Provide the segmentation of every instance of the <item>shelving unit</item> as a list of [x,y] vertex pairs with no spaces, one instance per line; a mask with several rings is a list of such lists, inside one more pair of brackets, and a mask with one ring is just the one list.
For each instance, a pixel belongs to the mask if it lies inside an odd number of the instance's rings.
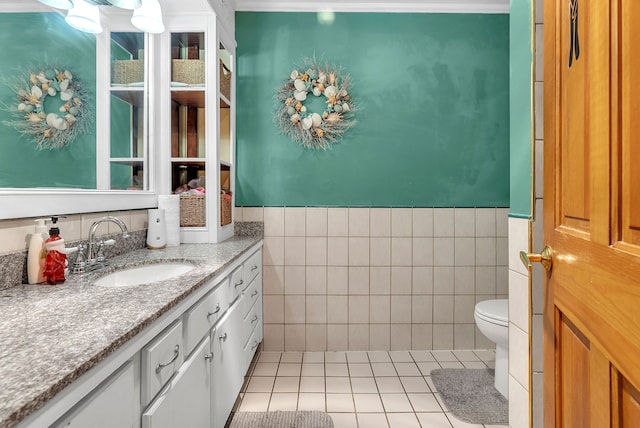
[[109,90],[97,90],[95,108],[100,114],[96,124],[97,144],[97,181],[99,190],[126,189],[145,190],[150,197],[156,194],[175,194],[186,188],[201,188],[202,192],[191,199],[185,198],[185,206],[195,202],[196,221],[181,222],[181,243],[220,242],[234,235],[233,215],[235,180],[235,42],[229,21],[233,21],[233,1],[202,0],[189,5],[189,12],[164,14],[165,32],[153,35],[137,32],[130,23],[130,16],[111,14],[109,29],[98,35],[97,87]]
[[[154,77],[157,82],[158,109],[162,113],[158,116],[159,178],[159,194],[181,194],[181,212],[196,212],[196,221],[181,222],[181,243],[219,242],[233,236],[233,208],[235,137],[234,133],[233,78],[233,56],[222,46],[236,46],[233,40],[225,45],[221,43],[219,19],[212,19],[211,9],[208,14],[197,14],[165,15],[166,31],[158,36],[158,46],[155,63],[160,65]],[[198,195],[191,195],[189,191],[194,188],[200,188]]]

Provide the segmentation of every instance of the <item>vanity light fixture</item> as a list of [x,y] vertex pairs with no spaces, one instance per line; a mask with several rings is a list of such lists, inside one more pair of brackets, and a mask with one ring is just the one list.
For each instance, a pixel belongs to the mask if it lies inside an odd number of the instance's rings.
[[79,30],[90,33],[99,33],[103,30],[100,21],[100,13],[99,6],[115,6],[124,9],[133,10],[133,15],[131,19],[132,24],[141,31],[152,33],[162,33],[165,28],[163,22],[161,7],[158,0],[37,0],[46,5],[56,8],[69,10],[65,19],[69,25]]
[[134,26],[142,31],[150,33],[162,33],[165,29],[162,18],[161,6],[157,0],[142,0],[142,5],[138,8],[134,10],[131,22]]
[[84,0],[73,0],[73,8],[70,9],[65,18],[65,21],[71,26],[81,31],[95,34],[102,32],[102,27],[100,21],[100,12],[98,6],[89,3]]

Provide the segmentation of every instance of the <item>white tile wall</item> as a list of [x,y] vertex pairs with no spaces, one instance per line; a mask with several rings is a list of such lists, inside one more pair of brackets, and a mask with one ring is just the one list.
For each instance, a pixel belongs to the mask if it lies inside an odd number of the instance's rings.
[[[509,371],[511,379],[510,383],[518,382],[520,387],[528,393],[529,349],[528,337],[530,310],[528,272],[519,259],[519,251],[528,251],[529,241],[529,219],[509,218],[509,341]],[[512,398],[511,389],[509,394],[510,402]]]
[[[88,233],[92,222],[103,216],[110,215],[117,216],[126,224],[129,231],[138,231],[146,228],[147,221],[148,217],[147,210],[136,210],[126,211],[121,211],[70,215],[65,218],[60,218],[58,224],[61,230],[61,234],[65,240],[70,241],[88,238]],[[0,234],[3,238],[0,241],[0,254],[11,253],[28,249],[28,236],[33,233],[35,224],[34,219],[17,219],[15,220],[0,220]],[[98,236],[120,232],[119,227],[112,223],[103,223],[97,230]]]
[[516,380],[511,375],[509,378],[509,428],[529,428],[529,407],[528,390],[524,387]]
[[487,348],[493,346],[475,327],[473,312],[475,303],[488,298],[505,297],[508,292],[507,226],[507,209],[439,208],[268,208],[245,207],[236,209],[244,220],[265,219],[264,275],[265,351],[453,349]]

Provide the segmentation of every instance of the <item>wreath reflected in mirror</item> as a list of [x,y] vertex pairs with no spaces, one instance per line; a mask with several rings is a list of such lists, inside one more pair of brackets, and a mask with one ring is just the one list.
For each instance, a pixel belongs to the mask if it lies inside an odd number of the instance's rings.
[[85,89],[69,70],[61,68],[45,67],[23,73],[7,84],[17,93],[17,102],[10,105],[7,109],[16,119],[2,122],[14,128],[23,135],[29,137],[35,142],[38,149],[43,150],[59,149],[65,146],[79,135],[85,133],[88,128],[92,111]]
[[[276,91],[276,111],[274,118],[283,134],[287,135],[306,148],[326,150],[338,141],[346,131],[356,123],[354,116],[356,109],[349,90],[350,84],[350,76],[341,74],[341,70],[336,67],[324,64],[320,64],[313,58],[303,59],[302,65],[293,69],[289,77]],[[320,99],[325,107],[321,110],[314,111],[304,103],[313,97]]]

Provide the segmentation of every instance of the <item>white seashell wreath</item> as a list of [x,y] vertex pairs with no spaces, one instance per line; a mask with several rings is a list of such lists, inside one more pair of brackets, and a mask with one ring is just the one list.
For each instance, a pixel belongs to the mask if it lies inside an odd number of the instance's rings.
[[[62,148],[78,135],[86,132],[89,125],[91,110],[84,88],[69,70],[50,67],[28,72],[28,78],[20,77],[10,84],[16,91],[18,100],[17,104],[10,106],[9,110],[17,120],[5,121],[4,124],[16,128],[20,133],[33,139],[40,150]],[[59,97],[60,105],[56,111],[46,111],[45,106],[46,97]]]
[[[331,66],[318,64],[314,58],[306,58],[301,67],[296,67],[291,73],[289,77],[276,91],[276,111],[273,119],[278,123],[282,133],[289,136],[306,148],[321,149],[326,149],[338,141],[347,130],[356,123],[354,116],[356,109],[349,91],[350,79],[349,75],[341,75],[339,70]],[[311,112],[304,103],[310,96],[317,97],[324,97],[326,108],[320,112]]]

